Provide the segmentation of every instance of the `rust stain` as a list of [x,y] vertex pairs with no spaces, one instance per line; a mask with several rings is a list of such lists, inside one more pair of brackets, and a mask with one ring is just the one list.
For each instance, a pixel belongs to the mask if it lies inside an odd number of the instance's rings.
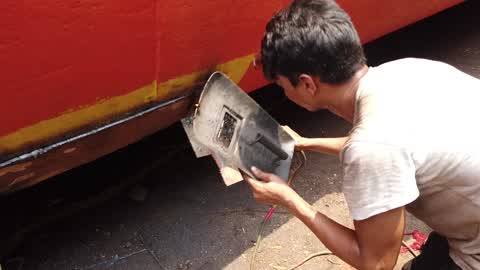
[[0,177],[10,173],[14,173],[21,172],[25,170],[32,165],[32,162],[26,162],[24,163],[18,164],[3,168],[0,169]]

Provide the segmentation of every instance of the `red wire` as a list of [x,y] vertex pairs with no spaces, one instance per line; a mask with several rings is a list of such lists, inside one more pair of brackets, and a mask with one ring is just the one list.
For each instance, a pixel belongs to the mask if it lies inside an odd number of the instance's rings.
[[264,220],[266,222],[269,220],[275,211],[275,206],[272,206],[267,213]]

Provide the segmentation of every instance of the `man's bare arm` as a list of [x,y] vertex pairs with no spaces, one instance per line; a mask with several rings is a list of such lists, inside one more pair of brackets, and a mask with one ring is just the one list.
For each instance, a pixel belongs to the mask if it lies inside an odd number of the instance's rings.
[[298,150],[311,151],[318,152],[330,155],[337,156],[339,155],[349,137],[327,138],[306,138],[301,136],[297,133],[287,126],[284,126],[285,131],[290,134],[296,143],[296,149]]
[[391,210],[361,221],[354,221],[355,231],[336,222],[325,215],[317,211],[311,206],[298,196],[290,201],[287,208],[308,227],[319,239],[334,254],[349,264],[357,269],[393,269],[396,263],[403,234],[404,228],[404,207]]
[[311,229],[321,242],[337,256],[349,264],[358,269],[392,269],[396,262],[399,252],[405,224],[404,211],[404,207],[397,208],[371,217],[360,221],[354,221],[355,231],[338,223],[316,210],[292,189],[286,185],[284,180],[275,175],[263,172],[257,170],[255,173],[259,181],[246,177],[246,181],[250,184],[255,198],[258,202],[281,205],[285,207]]
[[313,151],[335,156],[338,156],[342,150],[345,144],[349,137],[340,137],[336,138],[304,138],[299,144],[298,149],[302,149],[308,151]]

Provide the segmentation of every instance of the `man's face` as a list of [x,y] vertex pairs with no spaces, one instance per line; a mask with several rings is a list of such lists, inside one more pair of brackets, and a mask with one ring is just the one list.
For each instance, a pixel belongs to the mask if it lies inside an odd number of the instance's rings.
[[315,111],[323,107],[315,105],[314,93],[317,93],[316,89],[311,89],[316,87],[313,81],[306,81],[301,79],[297,85],[298,86],[293,86],[288,78],[282,75],[278,75],[276,81],[275,79],[276,84],[283,88],[285,95],[292,101],[298,105],[310,111]]

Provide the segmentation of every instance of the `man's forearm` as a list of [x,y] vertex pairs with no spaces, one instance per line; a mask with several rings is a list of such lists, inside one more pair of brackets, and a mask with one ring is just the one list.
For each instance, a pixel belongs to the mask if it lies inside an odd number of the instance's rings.
[[304,150],[318,152],[335,156],[338,156],[342,150],[345,144],[349,137],[339,137],[337,138],[304,138],[300,144],[300,148]]
[[336,222],[316,210],[296,193],[292,193],[286,205],[287,208],[309,228],[331,252],[349,264],[358,269],[362,269],[363,264],[359,246],[355,233],[355,231]]

